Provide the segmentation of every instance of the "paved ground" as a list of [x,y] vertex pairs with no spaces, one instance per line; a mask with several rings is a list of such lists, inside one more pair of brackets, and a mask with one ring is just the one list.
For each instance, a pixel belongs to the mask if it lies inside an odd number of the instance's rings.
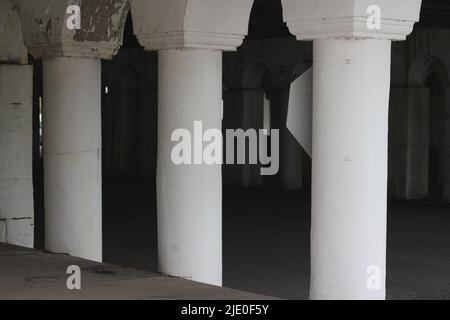
[[[223,201],[224,205],[223,215],[224,219],[223,232],[224,285],[236,289],[289,299],[307,299],[309,283],[309,248],[310,204],[309,196],[296,192],[289,192],[266,189],[225,189]],[[388,213],[388,266],[387,293],[388,299],[450,299],[450,207],[445,205],[423,202],[413,203],[390,203]],[[155,193],[151,182],[123,180],[105,182],[104,209],[104,257],[107,262],[156,272],[156,226]]]
[[[175,278],[164,277],[148,272],[130,269],[109,265],[101,265],[92,262],[63,255],[51,254],[0,244],[0,299],[132,299],[136,300],[155,299],[183,299],[187,300],[196,299],[236,299],[241,300],[252,299],[268,299],[268,297],[243,292],[235,290],[215,287]],[[69,291],[66,285],[67,277],[66,270],[69,265],[77,265],[81,268],[82,290]]]

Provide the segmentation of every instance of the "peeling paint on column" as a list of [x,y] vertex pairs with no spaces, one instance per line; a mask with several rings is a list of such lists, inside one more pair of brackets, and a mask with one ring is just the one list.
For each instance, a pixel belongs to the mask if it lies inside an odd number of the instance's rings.
[[[76,41],[109,41],[116,40],[121,37],[121,32],[123,29],[126,19],[126,15],[123,14],[124,8],[123,0],[99,0],[97,1],[84,1],[81,7],[81,29],[76,31],[73,39]],[[128,11],[128,4],[126,4],[125,11]]]
[[34,21],[38,30],[41,30],[43,33],[43,38],[47,39],[48,40],[52,38],[52,34],[53,28],[51,12],[50,7],[47,6],[45,10],[43,11],[43,15],[41,16],[36,16],[34,17]]
[[[21,17],[24,31],[24,40],[30,52],[35,58],[52,57],[76,57],[110,59],[115,55],[121,46],[124,26],[129,9],[128,0],[16,0]],[[66,23],[71,14],[66,12],[69,5],[79,5],[81,12],[81,29],[75,30],[69,29]]]

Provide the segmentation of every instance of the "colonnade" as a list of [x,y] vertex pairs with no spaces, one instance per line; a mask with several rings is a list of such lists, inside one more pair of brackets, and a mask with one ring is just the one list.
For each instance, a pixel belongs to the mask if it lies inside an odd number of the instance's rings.
[[[82,30],[68,30],[65,24],[68,0],[18,1],[25,43],[31,55],[44,60],[44,142],[46,237],[46,249],[98,261],[102,261],[101,198],[101,98],[100,59],[110,59],[119,49],[126,15],[130,4],[136,37],[146,50],[159,52],[159,85],[157,193],[159,266],[161,273],[216,285],[222,285],[222,186],[220,165],[174,165],[170,158],[171,136],[174,129],[183,128],[192,130],[194,121],[202,121],[204,128],[221,128],[222,74],[222,52],[237,50],[246,36],[253,0],[199,0],[195,1],[113,0],[113,9],[101,1],[81,8]],[[405,39],[419,18],[421,0],[358,0],[350,1],[320,0],[283,0],[284,19],[292,33],[300,40],[314,41],[312,183],[311,268],[310,298],[315,299],[385,299],[387,165],[387,137],[390,78],[390,41]],[[378,6],[380,15],[375,17],[380,24],[372,28],[369,6]],[[368,286],[368,277],[379,276],[378,286]],[[99,19],[82,19],[95,15]]]

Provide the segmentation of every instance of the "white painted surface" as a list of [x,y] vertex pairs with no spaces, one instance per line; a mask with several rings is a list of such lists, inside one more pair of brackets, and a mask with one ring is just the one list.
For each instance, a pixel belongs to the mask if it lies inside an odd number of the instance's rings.
[[[315,299],[385,299],[386,239],[387,161],[388,129],[388,111],[390,80],[390,40],[343,40],[332,39],[314,41],[314,85],[312,199],[311,248],[311,275],[310,298]],[[379,290],[369,290],[366,284],[368,279],[367,268],[373,265],[379,266],[381,273],[381,286]]]
[[101,65],[100,60],[76,58],[47,58],[43,61],[44,95],[43,118],[44,163],[45,229],[45,248],[51,252],[64,253],[96,261],[102,261],[102,226],[101,149]]
[[[390,40],[401,40],[411,33],[415,22],[419,20],[421,0],[401,0],[397,1],[381,0],[346,0],[337,2],[333,0],[282,0],[283,18],[292,33],[300,40],[314,40],[313,102],[312,195],[311,264],[310,298],[315,299],[385,299],[386,222],[388,113],[390,76]],[[366,283],[368,279],[367,268],[374,265],[378,266],[382,276],[380,290],[369,290]],[[378,5],[381,10],[381,29],[368,29],[368,6]]]
[[153,0],[130,0],[133,19],[134,31],[140,43],[147,50],[155,50],[181,48],[204,48],[234,51],[241,44],[248,30],[250,14],[254,0],[171,0],[167,1]]
[[171,149],[176,144],[171,142],[171,135],[174,129],[183,128],[193,133],[194,121],[203,120],[203,130],[210,128],[221,129],[222,71],[222,51],[206,50],[191,50],[175,49],[159,52],[159,99],[158,122],[158,158],[157,181],[158,239],[159,266],[162,273],[220,286],[222,282],[222,191],[221,165],[174,165],[171,159]]
[[[296,35],[298,40],[305,40],[326,39],[342,37],[399,40],[404,40],[407,35],[411,33],[415,22],[419,21],[421,4],[422,0],[343,0],[339,1],[333,0],[282,0],[284,21],[286,22],[292,34]],[[378,6],[380,9],[380,16],[381,28],[377,29],[372,29],[368,27],[368,22],[373,12],[367,9],[372,6]]]
[[0,65],[0,242],[33,248],[34,240],[34,217],[32,171],[32,112],[33,70],[31,66],[11,65]]
[[286,126],[308,155],[311,156],[312,152],[312,111],[313,107],[312,94],[313,69],[311,67],[291,84],[287,120]]

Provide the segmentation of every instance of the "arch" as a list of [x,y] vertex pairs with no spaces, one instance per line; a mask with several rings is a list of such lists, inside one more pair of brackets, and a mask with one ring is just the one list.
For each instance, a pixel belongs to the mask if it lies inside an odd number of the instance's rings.
[[[430,196],[431,187],[430,182],[434,181],[435,188],[437,179],[441,179],[438,184],[444,189],[438,192],[443,194],[438,196],[448,200],[450,192],[450,163],[447,161],[450,148],[450,123],[446,115],[450,114],[450,81],[448,72],[448,68],[439,57],[428,55],[419,57],[411,66],[408,75],[408,83],[410,87],[415,87],[422,88],[429,87],[429,80],[434,78],[439,87],[442,92],[442,109],[436,114],[433,117],[435,124],[429,123],[429,128],[433,128],[435,138],[444,135],[443,140],[438,143],[434,143],[432,150],[431,147],[431,136],[427,136],[428,154],[426,160],[428,167],[426,172],[427,182],[427,195]],[[428,105],[427,117],[427,121],[431,121],[431,112],[437,110]],[[431,168],[438,167],[433,172],[432,177],[430,177]],[[436,98],[437,94],[428,94],[430,98]],[[424,163],[422,159],[412,158],[416,161]],[[421,137],[415,137],[420,141]],[[440,123],[438,126],[436,120]],[[434,162],[430,162],[432,158]]]
[[444,89],[445,88],[450,87],[450,82],[447,68],[445,64],[437,57],[433,56],[424,56],[417,59],[412,65],[409,70],[408,77],[408,81],[410,85],[424,86],[429,76],[434,72],[438,77]]

